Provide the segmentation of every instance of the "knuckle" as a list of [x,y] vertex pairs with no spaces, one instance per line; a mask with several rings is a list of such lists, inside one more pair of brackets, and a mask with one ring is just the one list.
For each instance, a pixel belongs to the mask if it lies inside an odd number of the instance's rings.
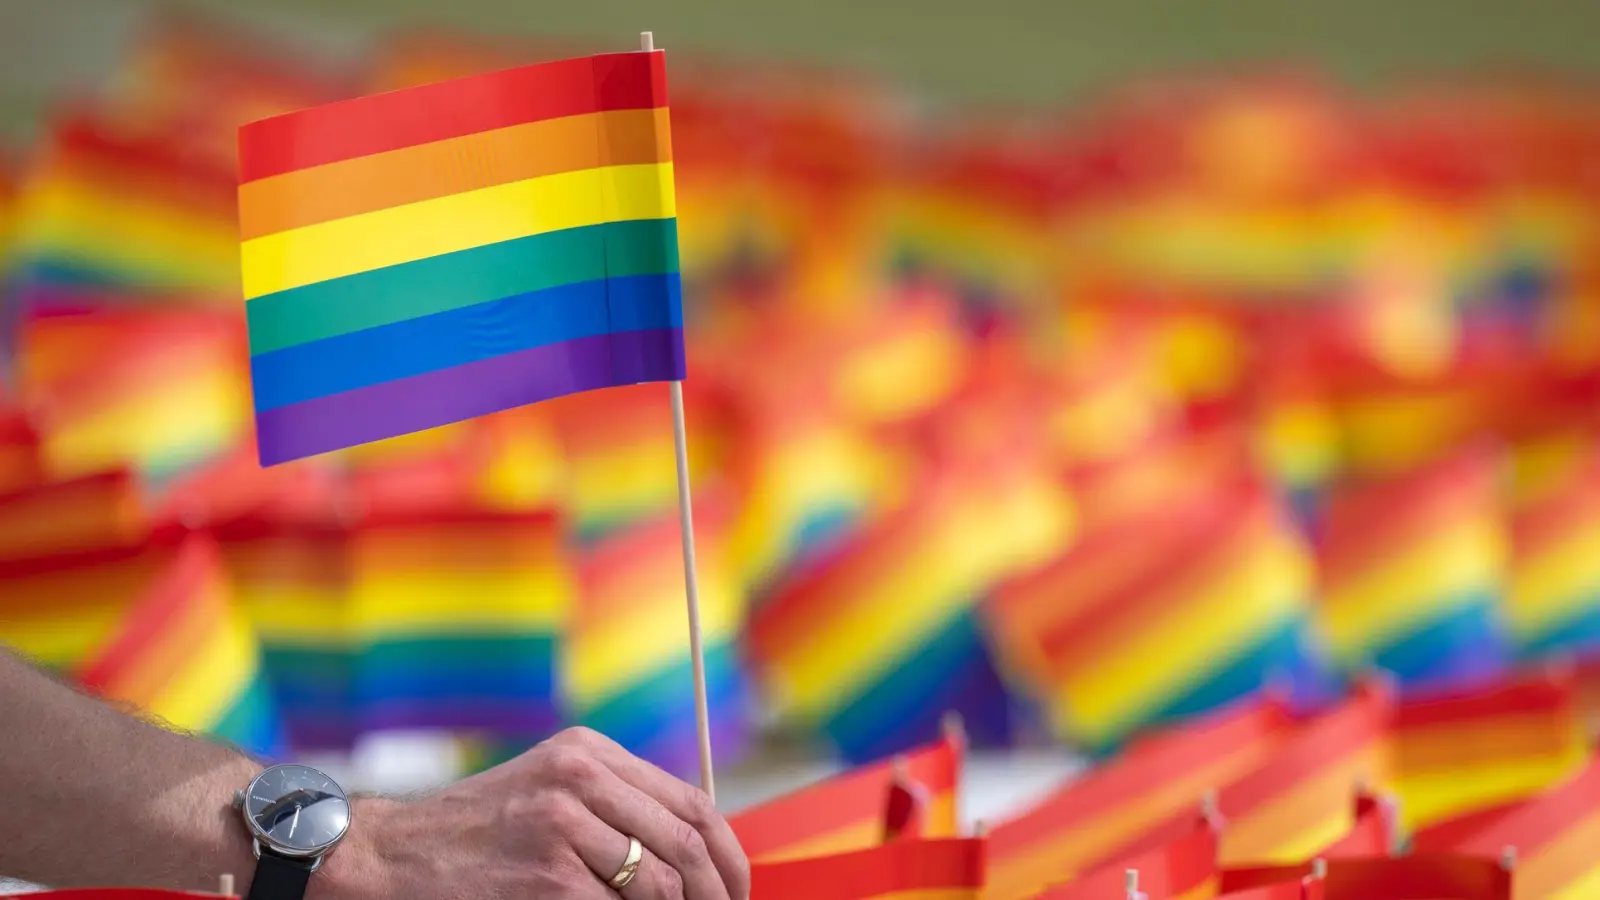
[[559,748],[550,754],[547,760],[548,771],[553,781],[558,785],[571,789],[590,783],[597,775],[598,762],[580,750],[569,748]]
[[704,829],[718,820],[719,815],[714,802],[703,790],[695,787],[688,787],[683,803],[685,820],[698,829]]
[[675,860],[687,864],[707,859],[707,848],[704,838],[694,826],[686,822],[680,822],[676,828],[672,838],[673,855]]
[[560,745],[584,748],[594,746],[597,733],[592,729],[585,726],[573,726],[563,730],[552,738],[552,742]]

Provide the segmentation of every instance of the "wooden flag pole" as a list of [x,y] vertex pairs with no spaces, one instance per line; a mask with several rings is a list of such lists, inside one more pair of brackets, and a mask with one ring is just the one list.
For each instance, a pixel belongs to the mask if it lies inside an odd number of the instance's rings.
[[[681,541],[684,563],[690,650],[699,756],[701,787],[714,802],[715,794],[708,698],[705,673],[689,469],[682,381],[669,382],[673,422]],[[654,52],[653,32],[640,32],[640,51]]]

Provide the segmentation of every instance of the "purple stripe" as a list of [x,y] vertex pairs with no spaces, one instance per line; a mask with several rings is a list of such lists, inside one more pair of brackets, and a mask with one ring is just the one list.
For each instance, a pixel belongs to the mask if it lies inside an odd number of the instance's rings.
[[368,705],[362,709],[360,719],[362,730],[369,731],[429,729],[460,731],[485,731],[503,735],[542,736],[552,734],[562,726],[561,717],[553,705],[536,702],[509,702],[467,698],[463,698],[447,704],[413,704],[400,702]]
[[681,380],[685,375],[682,329],[663,329],[594,336],[540,347],[257,412],[258,449],[262,465],[269,465],[448,424],[581,391],[643,382]]

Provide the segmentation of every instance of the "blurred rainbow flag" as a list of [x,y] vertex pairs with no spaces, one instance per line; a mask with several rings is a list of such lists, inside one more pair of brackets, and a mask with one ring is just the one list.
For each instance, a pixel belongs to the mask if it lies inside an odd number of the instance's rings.
[[965,753],[964,736],[947,731],[938,741],[912,749],[895,757],[852,769],[731,815],[728,821],[752,862],[762,863],[829,855],[873,847],[887,838],[885,814],[891,792],[899,781],[909,782],[924,793],[918,838],[958,837],[960,825],[958,802]]
[[[611,532],[581,549],[577,559],[578,595],[560,653],[559,669],[563,706],[569,721],[584,724],[609,736],[633,752],[675,773],[695,772],[698,759],[679,524],[675,514],[664,513]],[[740,755],[746,742],[748,684],[738,656],[737,641],[744,615],[744,600],[725,548],[729,514],[725,502],[712,493],[696,499],[695,528],[706,677],[713,749],[728,760]]]
[[1289,729],[1288,711],[1277,701],[1253,699],[1233,708],[1133,741],[1125,753],[1064,784],[1025,809],[995,824],[991,832],[990,858],[984,897],[988,900],[1020,900],[1129,852],[1154,828],[1175,816],[1192,817],[1208,793],[1267,762]]
[[1501,669],[1507,654],[1498,612],[1507,550],[1496,494],[1494,458],[1469,450],[1405,475],[1355,486],[1332,497],[1327,508],[1319,551],[1322,590],[1318,614],[1334,661],[1348,672],[1372,665],[1393,673],[1407,689],[1486,677]]
[[995,640],[1013,673],[1046,703],[1056,733],[1098,754],[1108,753],[1144,727],[1216,708],[1276,682],[1291,689],[1315,672],[1317,652],[1309,628],[1312,570],[1306,549],[1264,487],[1234,483],[1174,508],[1132,516],[1090,533],[1053,562],[999,586],[985,608]]
[[21,324],[17,371],[18,391],[23,403],[36,411],[45,467],[56,476],[74,476],[122,465],[133,467],[151,486],[161,486],[232,448],[249,433],[249,396],[242,324],[236,314],[215,310],[124,308],[94,312],[34,316]]
[[1550,671],[1482,688],[1403,702],[1396,711],[1392,728],[1396,782],[1401,814],[1409,829],[1421,829],[1453,816],[1533,794],[1576,772],[1587,761],[1589,742],[1580,714],[1574,674],[1557,666]]
[[158,548],[158,573],[145,589],[126,601],[125,610],[109,639],[76,667],[76,678],[87,689],[105,698],[130,702],[172,727],[205,732],[259,754],[271,755],[284,750],[281,727],[260,667],[259,647],[245,615],[233,605],[228,578],[213,540],[201,535],[166,537],[176,545]]
[[1137,872],[1138,897],[1180,900],[1203,900],[1216,896],[1223,876],[1219,869],[1219,834],[1223,824],[1221,820],[1196,809],[1183,813],[1148,834],[1138,847],[1063,883],[1046,889],[1035,896],[1040,900],[1098,900],[1117,897],[1127,884],[1127,872]]
[[837,854],[752,865],[751,896],[754,900],[947,900],[978,900],[983,883],[985,842],[981,837],[899,840],[876,847]]
[[351,533],[349,623],[357,651],[354,663],[353,701],[363,730],[435,729],[519,740],[538,741],[557,730],[557,646],[572,610],[574,584],[558,518],[550,512],[499,513],[460,503],[425,509],[371,509]]
[[1071,511],[1059,487],[1031,468],[1013,461],[997,465],[933,464],[914,497],[864,528],[860,534],[780,588],[754,613],[746,640],[774,714],[792,723],[819,728],[849,760],[877,758],[935,736],[944,713],[954,710],[962,715],[975,743],[1009,742],[1016,724],[1016,707],[997,674],[975,612],[984,593],[1001,578],[1060,551],[1071,533]]
[[11,301],[34,307],[99,305],[149,295],[180,295],[199,300],[209,293],[219,302],[236,290],[239,282],[234,175],[228,167],[199,160],[185,152],[180,133],[135,126],[100,111],[84,108],[58,118],[23,177],[16,203],[11,281],[18,288]]
[[1511,551],[1509,583],[1505,599],[1505,614],[1520,656],[1537,657],[1563,652],[1585,654],[1600,647],[1600,460],[1591,450],[1554,483],[1513,500],[1511,515]]

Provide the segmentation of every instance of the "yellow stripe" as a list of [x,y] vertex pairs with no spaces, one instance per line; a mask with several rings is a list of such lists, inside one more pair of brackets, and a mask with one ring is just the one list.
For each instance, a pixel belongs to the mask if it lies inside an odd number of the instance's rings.
[[1506,604],[1507,618],[1514,632],[1525,637],[1541,634],[1575,610],[1592,602],[1600,588],[1600,523],[1586,525],[1580,530],[1543,549],[1539,556],[1516,561]]
[[92,652],[102,647],[119,626],[125,609],[119,601],[90,608],[74,607],[70,620],[55,615],[6,620],[0,627],[0,641],[40,664],[53,668],[74,665],[83,661]]
[[[669,568],[662,570],[664,581],[648,594],[657,601],[578,630],[568,637],[563,683],[574,705],[582,709],[613,696],[641,678],[688,657],[688,630],[684,610],[682,574]],[[741,603],[730,579],[724,576],[720,566],[701,552],[699,559],[702,626],[707,644],[719,643],[735,634],[742,620]]]
[[367,213],[248,240],[240,246],[244,294],[247,299],[347,275],[546,232],[615,221],[664,218],[675,216],[672,163],[597,168],[535,178]]
[[1333,654],[1343,663],[1357,662],[1371,648],[1407,633],[1420,623],[1459,602],[1462,596],[1496,583],[1502,571],[1504,555],[1503,538],[1498,526],[1488,517],[1477,517],[1453,526],[1369,572],[1328,588],[1321,608],[1323,625]]
[[165,276],[165,280],[223,287],[236,283],[237,233],[232,221],[192,213],[135,198],[119,197],[59,179],[49,179],[29,189],[20,208],[16,252],[61,252],[93,262],[108,262],[130,270]]
[[1193,681],[1197,675],[1245,650],[1268,629],[1276,627],[1303,605],[1311,578],[1309,564],[1297,543],[1276,535],[1268,546],[1246,546],[1235,552],[1244,554],[1222,576],[1202,586],[1195,595],[1174,598],[1159,617],[1089,671],[1065,684],[1054,706],[1058,722],[1075,734],[1094,740],[1105,740]]
[[174,451],[226,446],[245,433],[250,413],[248,395],[241,371],[215,369],[182,379],[159,391],[115,403],[106,409],[74,421],[58,423],[46,439],[44,454],[52,473],[62,476],[89,474],[122,463],[157,464]]
[[542,567],[526,571],[494,573],[461,571],[445,572],[406,571],[358,577],[350,608],[355,630],[365,638],[484,631],[520,632],[524,631],[553,632],[564,623],[573,598],[573,586],[563,571]]
[[[354,641],[355,630],[348,612],[347,593],[316,586],[241,581],[236,591],[240,607],[247,611],[260,637],[270,643],[317,646],[346,646]],[[315,623],[316,628],[308,628],[306,623]]]
[[147,709],[177,728],[201,730],[214,727],[244,692],[258,669],[257,645],[249,626],[241,616],[230,614],[225,628],[195,648],[196,654],[174,681],[149,703]]
[[1396,787],[1403,824],[1409,830],[1425,827],[1473,809],[1527,796],[1559,781],[1579,769],[1588,758],[1582,743],[1575,743],[1567,753],[1556,756],[1422,772],[1398,772]]
[[[791,648],[786,656],[770,662],[769,701],[776,710],[804,715],[821,715],[849,698],[970,605],[976,592],[1003,571],[1024,567],[1058,551],[1071,533],[1071,514],[1060,495],[1042,485],[1027,485],[995,494],[982,494],[964,498],[960,508],[943,511],[914,557],[885,560],[882,571],[870,583],[854,586],[849,604],[829,621],[818,624]],[[973,521],[1004,523],[1003,527],[972,530],[966,526]]]

